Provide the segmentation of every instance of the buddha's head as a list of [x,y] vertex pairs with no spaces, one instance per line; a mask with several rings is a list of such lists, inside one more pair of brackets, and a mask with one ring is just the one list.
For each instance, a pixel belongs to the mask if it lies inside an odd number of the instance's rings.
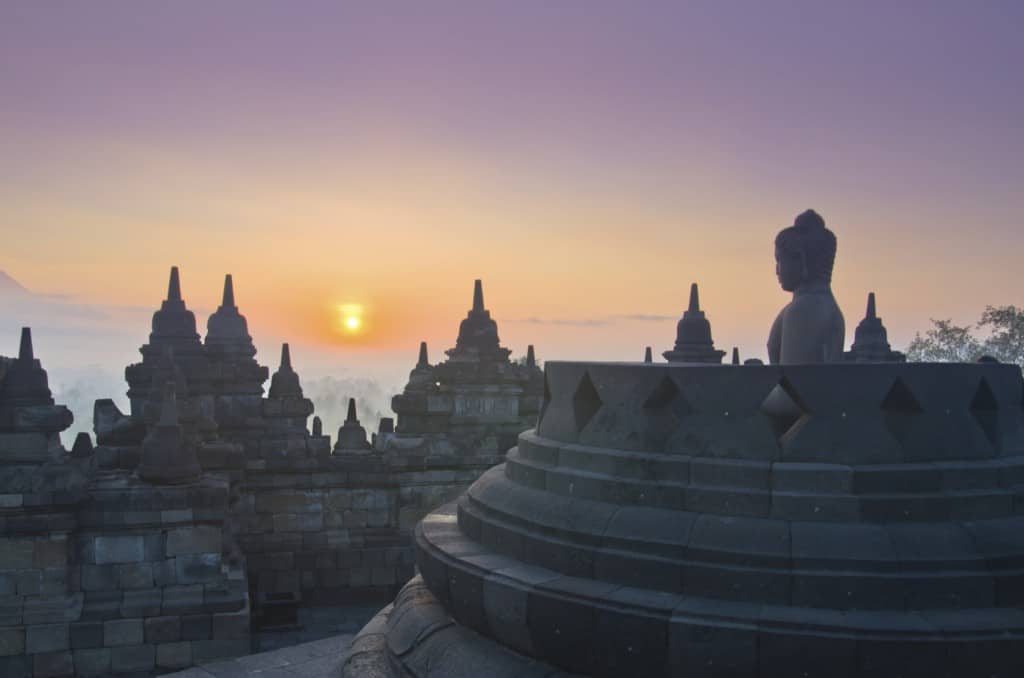
[[776,271],[779,282],[784,290],[792,292],[807,283],[816,282],[830,283],[836,250],[836,237],[825,225],[823,218],[813,210],[807,210],[796,218],[793,226],[783,229],[777,236],[775,242]]

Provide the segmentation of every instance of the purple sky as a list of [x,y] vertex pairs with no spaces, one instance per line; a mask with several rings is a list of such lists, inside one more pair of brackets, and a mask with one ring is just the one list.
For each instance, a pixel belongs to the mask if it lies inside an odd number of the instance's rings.
[[[514,320],[537,316],[578,320],[632,313],[678,314],[691,280],[699,280],[721,343],[758,351],[771,318],[785,300],[771,276],[771,237],[807,206],[819,208],[840,236],[836,286],[852,332],[869,288],[880,292],[880,311],[901,346],[933,316],[972,322],[987,303],[1024,303],[1018,270],[1024,238],[1020,215],[1024,209],[1024,4],[1017,2],[517,2],[344,3],[238,2],[7,2],[0,9],[0,235],[10,246],[0,268],[43,292],[77,292],[92,301],[153,306],[168,263],[180,263],[214,306],[217,277],[259,250],[278,287],[306,289],[302,276],[349,276],[322,286],[343,301],[413,299],[431,270],[455,295],[412,324],[412,331],[445,346],[466,306],[467,283],[484,269],[505,337],[551,344],[557,357],[596,331],[595,357],[616,357],[627,346],[670,342],[671,327],[600,330],[579,327],[572,336]],[[257,284],[249,288],[250,313],[281,322],[285,302]],[[175,251],[162,231],[209,239],[207,252]],[[120,268],[146,277],[147,287],[118,284]],[[543,249],[576,242],[564,264]],[[550,286],[557,285],[569,309],[550,302]],[[401,249],[425,231],[432,239]],[[480,251],[479,266],[458,264]],[[262,249],[238,247],[243,236]]]

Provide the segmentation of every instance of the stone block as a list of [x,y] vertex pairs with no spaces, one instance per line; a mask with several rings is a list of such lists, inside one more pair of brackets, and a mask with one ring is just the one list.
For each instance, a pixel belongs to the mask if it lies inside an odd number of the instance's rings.
[[104,622],[104,646],[109,647],[133,646],[142,644],[144,639],[143,622],[141,618],[134,619],[117,619]]
[[154,585],[161,588],[177,584],[177,579],[175,563],[175,559],[169,558],[152,564],[152,569]]
[[212,637],[215,639],[236,639],[248,637],[250,632],[250,616],[248,608],[238,612],[224,613],[214,614],[212,618]]
[[25,653],[25,630],[20,628],[0,628],[0,657],[17,655]]
[[42,540],[34,541],[33,556],[33,567],[38,568],[51,568],[66,567],[67,563],[67,540],[63,538],[56,539]]
[[204,585],[204,609],[210,613],[233,612],[237,611],[245,605],[247,600],[247,589],[245,580],[228,581],[226,585]]
[[162,593],[160,589],[139,589],[124,591],[121,603],[120,610],[122,617],[141,617],[154,616],[160,614],[162,607]]
[[145,619],[144,624],[145,643],[150,644],[160,644],[173,643],[179,641],[181,637],[181,618],[178,616],[158,616]]
[[112,619],[120,616],[120,608],[122,592],[118,590],[110,591],[95,591],[86,593],[82,614],[82,621]]
[[4,449],[4,458],[9,462],[17,461],[30,462],[48,461],[51,455],[49,447],[48,437],[45,433],[37,432],[30,433],[0,433],[0,449]]
[[33,674],[34,678],[60,678],[74,676],[74,666],[71,652],[67,650],[56,652],[49,652],[35,655],[33,658]]
[[47,597],[60,595],[68,591],[68,571],[63,568],[48,568],[40,571],[40,581],[39,592],[41,596]]
[[167,557],[165,551],[165,536],[161,533],[148,534],[143,537],[144,543],[144,561],[160,561]]
[[9,508],[19,508],[25,501],[25,495],[0,495],[0,509]]
[[29,569],[33,567],[33,561],[35,548],[33,540],[17,539],[0,539],[0,571],[13,570]]
[[103,647],[104,641],[104,634],[103,623],[99,621],[88,621],[86,622],[75,622],[70,625],[70,638],[71,648],[75,650],[79,649],[96,648]]
[[124,563],[142,562],[145,558],[145,544],[143,536],[97,536],[95,540],[95,558],[97,564]]
[[118,565],[113,564],[97,565],[85,564],[81,566],[81,586],[84,591],[114,590],[119,588],[119,576]]
[[81,649],[73,651],[73,660],[76,675],[85,678],[89,678],[109,675],[111,664],[111,650],[107,648],[97,648],[95,649]]
[[162,610],[163,614],[194,614],[202,611],[204,590],[202,584],[193,584],[191,585],[183,585],[169,586],[163,589],[163,597]]
[[31,626],[26,629],[26,654],[33,654],[64,651],[70,649],[69,624],[48,624]]
[[209,614],[198,614],[194,615],[186,615],[181,618],[181,640],[203,640],[211,638],[212,634],[212,616]]
[[156,646],[156,666],[160,669],[182,669],[192,665],[192,643],[187,641],[180,641],[160,644]]
[[41,587],[41,572],[38,570],[29,570],[18,572],[16,576],[16,581],[17,595],[24,596],[39,596]]
[[756,676],[758,668],[758,640],[756,631],[741,628],[721,627],[709,627],[690,623],[686,620],[673,618],[669,625],[668,657],[670,675]]
[[153,568],[152,563],[145,562],[141,563],[135,563],[123,564],[118,566],[118,579],[119,587],[123,589],[142,589],[154,587]]
[[221,560],[221,553],[211,553],[183,555],[175,557],[176,577],[179,584],[193,584],[209,582],[217,578],[220,572]]
[[327,495],[327,507],[334,511],[338,511],[352,507],[352,495],[351,490],[343,489],[330,489]]
[[114,673],[145,672],[152,671],[155,667],[155,646],[147,644],[142,645],[115,647],[111,649],[111,668]]
[[0,574],[0,597],[17,595],[17,578],[15,574],[9,573],[7,574]]
[[16,655],[18,656],[0,657],[0,676],[15,678],[30,678],[33,673],[33,657],[26,655]]
[[383,566],[385,567],[374,567],[371,571],[371,584],[374,586],[393,586],[396,582],[395,569],[392,567]]
[[212,526],[199,525],[197,526],[177,528],[167,532],[166,551],[167,557],[191,554],[219,553],[222,548],[222,537],[221,528]]

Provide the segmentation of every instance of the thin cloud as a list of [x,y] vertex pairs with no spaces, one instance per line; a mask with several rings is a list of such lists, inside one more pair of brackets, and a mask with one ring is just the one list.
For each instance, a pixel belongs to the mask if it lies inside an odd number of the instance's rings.
[[678,319],[678,316],[670,315],[648,314],[629,314],[627,315],[623,315],[613,316],[613,317],[624,320],[646,322],[664,322]]
[[534,316],[511,321],[537,325],[571,326],[580,327],[603,327],[615,325],[620,321],[637,322],[663,322],[676,320],[678,316],[654,314],[617,314],[608,316],[595,318],[542,318]]

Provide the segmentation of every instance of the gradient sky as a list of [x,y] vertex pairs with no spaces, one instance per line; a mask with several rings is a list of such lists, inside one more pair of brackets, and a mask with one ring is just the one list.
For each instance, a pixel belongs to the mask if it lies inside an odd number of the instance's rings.
[[[559,2],[299,2],[3,2],[0,16],[0,268],[37,293],[70,294],[83,303],[154,308],[165,294],[167,269],[177,263],[190,307],[215,308],[224,272],[234,273],[238,300],[258,341],[283,338],[317,347],[340,365],[400,358],[403,371],[411,367],[419,340],[428,339],[433,359],[453,344],[458,323],[470,305],[473,278],[480,277],[504,344],[521,355],[532,341],[540,358],[639,359],[644,345],[668,349],[691,282],[698,281],[718,347],[763,357],[767,328],[787,297],[776,285],[771,247],[775,233],[808,206],[822,213],[840,241],[833,289],[847,316],[848,344],[872,289],[894,344],[901,347],[933,317],[973,322],[986,304],[1024,304],[1021,263],[1024,252],[1024,4],[1017,2]],[[363,304],[366,332],[357,341],[337,331],[337,305]]]

